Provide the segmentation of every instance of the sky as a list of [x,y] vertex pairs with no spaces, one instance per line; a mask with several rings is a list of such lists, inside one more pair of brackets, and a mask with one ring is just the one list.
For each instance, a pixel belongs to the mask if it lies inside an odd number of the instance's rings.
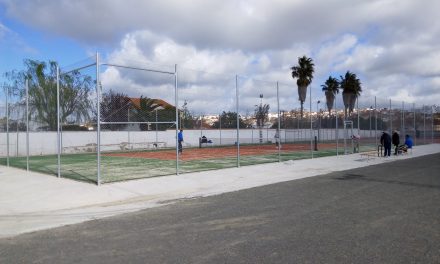
[[[298,58],[304,55],[313,59],[315,66],[315,75],[310,87],[312,102],[308,93],[306,107],[324,107],[325,98],[321,86],[329,76],[338,78],[347,71],[355,72],[361,81],[363,91],[359,101],[362,105],[373,105],[375,95],[379,104],[387,105],[391,98],[394,107],[405,105],[439,104],[440,98],[440,20],[438,16],[440,0],[274,0],[270,1],[260,0],[247,1],[233,0],[148,0],[42,0],[36,1],[0,0],[0,73],[23,69],[23,59],[56,60],[65,70],[90,62],[98,51],[102,64],[113,64],[173,72],[177,64],[179,87],[179,106],[186,100],[188,108],[204,114],[226,110],[235,110],[235,83],[239,86],[241,111],[253,111],[253,107],[260,102],[269,103],[275,110],[277,82],[280,96],[280,108],[288,110],[299,107],[296,81],[291,78],[290,68],[297,64]],[[132,70],[102,65],[100,75],[104,91],[114,90],[133,96],[142,95],[174,102],[174,75]],[[85,73],[94,74],[94,69],[85,69]]]

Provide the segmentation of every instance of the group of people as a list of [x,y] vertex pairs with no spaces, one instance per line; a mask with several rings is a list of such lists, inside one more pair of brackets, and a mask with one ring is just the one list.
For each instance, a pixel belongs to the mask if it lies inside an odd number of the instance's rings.
[[395,148],[394,155],[398,155],[400,153],[406,152],[413,147],[413,141],[410,135],[406,134],[404,144],[400,145],[400,139],[399,132],[395,130],[394,130],[391,137],[386,131],[383,131],[382,135],[380,139],[380,143],[384,150],[383,156],[388,158],[391,154],[391,147],[393,144]]

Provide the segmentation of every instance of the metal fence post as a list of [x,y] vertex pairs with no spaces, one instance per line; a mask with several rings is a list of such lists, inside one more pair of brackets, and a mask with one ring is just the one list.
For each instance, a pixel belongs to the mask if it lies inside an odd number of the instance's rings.
[[416,118],[415,103],[413,103],[413,129],[414,134],[413,138],[414,142],[414,145],[416,145],[417,132],[416,127]]
[[357,109],[357,126],[358,124],[357,128],[358,132],[357,130],[357,135],[360,136],[360,118],[359,103],[359,97],[357,97],[356,103],[357,107],[356,105]]
[[435,106],[431,105],[431,144],[435,143],[434,142],[434,107]]
[[29,82],[27,78],[25,80],[26,99],[26,168],[29,173],[29,86]]
[[401,132],[402,136],[405,136],[406,132],[405,127],[405,122],[404,117],[405,119],[404,109],[405,111],[404,105],[404,101],[402,101],[402,110],[401,119],[402,117],[401,124]]
[[424,104],[422,109],[423,113],[423,132],[424,130],[423,135],[423,144],[426,144],[426,117],[425,106]]
[[236,143],[237,147],[237,167],[240,167],[240,141],[239,130],[240,132],[239,125],[239,94],[238,79],[238,75],[236,75],[235,86],[236,84],[236,105],[237,123],[237,129],[236,127],[237,133],[237,137],[236,135],[237,141]]
[[175,82],[175,118],[176,130],[175,134],[176,138],[176,175],[179,175],[179,143],[178,141],[179,125],[178,98],[178,79],[177,64],[175,64],[174,76]]
[[312,160],[314,156],[313,149],[313,137],[312,135],[313,131],[312,114],[312,88],[310,85],[309,90],[309,102],[310,108],[309,112],[310,118],[310,146],[311,154]]
[[100,124],[101,122],[100,117],[101,113],[100,109],[101,93],[100,72],[100,65],[99,54],[100,53],[96,52],[96,79],[97,101],[97,185],[99,186],[101,183],[101,137],[100,139],[101,133],[101,129]]
[[375,140],[375,144],[376,148],[378,146],[377,137],[377,108],[376,95],[374,98],[374,103],[375,119],[375,136],[374,134]]
[[390,133],[392,133],[392,107],[391,98],[389,101],[389,111],[390,127]]
[[276,135],[278,138],[274,139],[277,141],[278,151],[278,162],[282,161],[281,160],[280,154],[281,148],[281,138],[280,125],[281,119],[280,114],[279,97],[279,85],[278,80],[276,84],[277,98],[277,111],[278,121]]
[[[7,148],[7,165],[9,168],[9,155],[10,149],[9,144],[10,146],[9,135],[9,104],[8,100],[9,94],[9,86],[5,86],[4,88],[6,100],[6,124],[7,140],[7,144],[6,142]],[[18,119],[17,121],[17,128],[18,126]]]
[[337,96],[334,97],[334,102],[335,120],[335,128],[336,135],[335,133],[336,144],[336,148],[337,156],[339,156],[339,136],[338,119],[337,102]]
[[60,178],[61,176],[61,156],[60,158],[61,153],[61,149],[60,132],[60,73],[59,66],[57,63],[56,70],[56,79],[57,85],[56,83],[57,93],[57,177]]

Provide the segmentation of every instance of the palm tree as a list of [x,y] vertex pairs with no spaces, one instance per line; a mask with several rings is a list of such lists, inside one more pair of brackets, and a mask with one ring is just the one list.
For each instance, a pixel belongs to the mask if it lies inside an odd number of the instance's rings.
[[337,79],[330,76],[329,76],[324,85],[321,85],[322,89],[325,93],[326,98],[326,102],[329,113],[330,114],[332,109],[334,105],[334,100],[337,93],[339,93],[340,84],[338,80]]
[[291,67],[292,73],[292,77],[293,79],[298,78],[297,82],[298,90],[299,100],[301,103],[301,119],[303,116],[303,104],[306,98],[307,90],[308,85],[312,82],[314,70],[314,66],[312,58],[308,58],[305,56],[298,58],[298,65],[296,66]]
[[344,77],[340,76],[341,79],[340,84],[341,89],[343,89],[342,96],[343,94],[343,101],[345,108],[344,112],[345,116],[346,119],[347,117],[347,109],[348,111],[348,115],[349,115],[353,112],[354,106],[358,97],[359,97],[362,91],[361,84],[360,80],[357,78],[356,74],[352,73],[349,71],[347,71]]
[[[135,106],[133,110],[138,121],[143,122],[148,122],[149,120],[153,120],[153,114],[154,112],[160,105],[157,104],[156,100],[146,97],[141,96],[139,100],[139,106]],[[148,130],[148,124],[142,123],[140,125],[140,129],[144,131],[144,130]]]

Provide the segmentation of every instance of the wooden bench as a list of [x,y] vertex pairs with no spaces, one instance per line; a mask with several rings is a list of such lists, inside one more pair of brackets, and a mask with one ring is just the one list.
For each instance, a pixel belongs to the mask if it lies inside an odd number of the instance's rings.
[[373,158],[377,156],[378,157],[380,157],[380,152],[376,151],[368,151],[366,152],[361,152],[360,155],[362,157],[367,157],[368,161],[371,158]]

